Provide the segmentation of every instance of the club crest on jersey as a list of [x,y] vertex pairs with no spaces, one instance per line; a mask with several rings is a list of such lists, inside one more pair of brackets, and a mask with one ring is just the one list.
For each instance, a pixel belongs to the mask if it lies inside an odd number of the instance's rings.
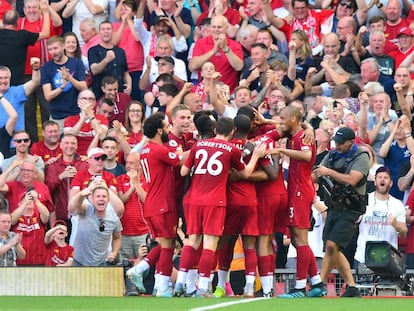
[[174,140],[169,140],[169,146],[174,147],[178,147],[178,143]]

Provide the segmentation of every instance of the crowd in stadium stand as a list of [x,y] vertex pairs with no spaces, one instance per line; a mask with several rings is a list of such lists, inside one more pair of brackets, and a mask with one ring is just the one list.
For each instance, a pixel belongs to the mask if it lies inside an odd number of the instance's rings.
[[[363,266],[366,241],[387,241],[406,255],[406,267],[414,270],[414,194],[412,190],[414,179],[414,4],[408,0],[13,0],[0,0],[0,266],[93,266],[122,265],[125,269],[126,295],[152,294],[158,297],[187,296],[220,298],[231,292],[228,286],[232,260],[237,261],[238,281],[233,280],[233,293],[247,297],[274,295],[274,272],[276,268],[296,268],[296,284],[280,298],[320,297],[326,295],[327,273],[336,266],[347,284],[342,297],[360,297],[349,269]],[[365,206],[347,219],[358,224],[347,231],[332,220],[334,211],[350,209],[326,196],[326,176],[366,197]],[[215,269],[218,281],[211,285]],[[344,161],[344,167],[331,164]]]

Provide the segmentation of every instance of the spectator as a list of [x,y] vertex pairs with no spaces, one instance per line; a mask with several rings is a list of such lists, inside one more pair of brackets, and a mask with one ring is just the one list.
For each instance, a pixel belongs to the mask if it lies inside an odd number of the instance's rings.
[[[395,67],[395,60],[389,55],[385,53],[386,43],[385,33],[381,30],[371,30],[369,37],[369,45],[366,47],[360,47],[356,42],[356,48],[361,59],[362,60],[372,57],[376,59],[379,65],[381,73],[389,77],[391,77],[394,71]],[[358,36],[362,31],[360,30]]]
[[168,34],[171,27],[173,34],[171,37],[174,47],[172,55],[183,52],[187,51],[188,47],[187,44],[186,39],[178,29],[177,25],[168,16],[164,15],[156,16],[153,27],[153,31],[148,31],[144,24],[144,19],[143,21],[145,5],[147,0],[140,1],[140,2],[134,23],[135,30],[138,32],[141,43],[144,50],[144,55],[155,57],[159,55],[157,45],[157,41],[159,37]]
[[410,156],[414,153],[414,141],[411,135],[411,126],[406,116],[401,116],[397,121],[392,131],[379,150],[378,155],[384,159],[384,165],[390,169],[392,183],[388,193],[397,199],[402,200],[404,193],[398,189],[398,179],[401,167],[405,163],[409,163]]
[[243,56],[240,44],[226,37],[227,22],[224,16],[217,16],[212,18],[211,23],[212,33],[210,37],[204,38],[197,41],[194,48],[193,57],[189,63],[189,70],[194,71],[200,69],[203,64],[207,61],[212,62],[222,75],[222,82],[230,86],[230,91],[232,94],[237,85],[237,71],[240,71],[243,67]]
[[390,194],[390,190],[393,183],[392,174],[388,167],[384,166],[377,169],[375,176],[375,184],[376,190],[368,195],[368,204],[365,212],[362,216],[359,226],[359,232],[355,257],[355,268],[358,268],[358,263],[365,264],[365,255],[366,243],[370,241],[387,241],[398,250],[398,238],[403,238],[407,236],[406,214],[405,208],[401,201]]
[[145,62],[143,69],[143,73],[141,77],[139,86],[142,91],[148,86],[146,85],[153,83],[161,73],[165,73],[167,71],[160,71],[160,66],[158,62],[160,58],[170,57],[169,63],[173,64],[173,70],[169,73],[173,74],[174,80],[178,82],[182,82],[187,81],[187,74],[185,62],[173,56],[174,46],[172,39],[167,35],[162,35],[157,38],[157,54],[156,58],[149,56],[146,57]]
[[[24,180],[25,175],[33,175],[33,172],[29,173],[25,173],[24,171],[33,171],[35,168],[33,163],[27,162],[23,162],[20,169],[22,173],[22,185],[12,185],[15,186],[19,186],[21,191],[17,194],[18,200],[18,204],[14,206],[10,205],[14,209],[11,213],[12,219],[13,231],[22,234],[22,245],[26,252],[26,258],[17,261],[17,265],[36,265],[41,266],[45,265],[46,257],[46,249],[44,243],[44,237],[47,224],[49,220],[49,210],[51,201],[49,193],[47,191],[48,201],[47,200],[48,206],[45,205],[42,197],[44,193],[39,193],[34,189],[33,184],[25,185],[26,180]],[[12,191],[10,191],[12,184],[8,183],[1,188],[10,195]]]
[[[73,196],[69,202],[68,209],[70,213],[79,215],[79,222],[77,228],[77,233],[74,242],[74,247],[75,251],[74,255],[73,266],[104,266],[108,264],[115,264],[118,253],[121,246],[121,234],[122,226],[120,221],[113,209],[108,208],[109,202],[113,207],[117,206],[123,209],[123,203],[114,193],[107,188],[104,181],[99,181],[93,180],[90,185]],[[108,255],[108,248],[111,244],[111,251]]]
[[100,25],[99,24],[104,21],[108,18],[108,0],[97,0],[89,2],[82,0],[75,0],[66,6],[62,13],[62,17],[65,18],[72,16],[72,20],[73,24],[72,27],[72,31],[76,34],[80,41],[80,45],[83,46],[84,40],[81,34],[81,22],[88,18],[95,20],[96,24]]
[[11,267],[16,266],[16,260],[19,259],[21,260],[25,258],[26,252],[22,246],[21,242],[22,238],[22,234],[11,231],[12,218],[10,214],[4,210],[2,208],[0,211],[0,267]]
[[[83,40],[83,46],[80,41],[82,56],[88,58],[88,52],[90,48],[99,44],[100,42],[100,37],[98,33],[98,27],[96,21],[92,18],[87,18],[83,20],[82,20],[80,24],[79,31],[79,35],[77,35],[78,40]],[[88,68],[89,70],[89,66],[88,64]]]
[[391,57],[395,59],[395,68],[399,68],[402,63],[414,50],[413,44],[414,40],[414,37],[410,28],[401,28],[397,36],[398,44],[398,49],[389,53]]
[[131,101],[126,109],[125,127],[129,134],[128,141],[132,149],[138,143],[143,139],[143,135],[142,128],[145,117],[145,108],[143,104],[137,101]]
[[[22,60],[26,60],[28,47],[33,45],[37,42],[49,37],[50,33],[50,18],[48,12],[45,13],[43,17],[43,24],[40,33],[31,32],[26,30],[17,30],[19,15],[16,10],[10,10],[5,13],[3,21],[3,29],[0,30],[0,53],[1,65],[6,66],[14,73],[11,80],[11,85],[18,85],[25,82],[25,78],[24,74],[25,64]],[[2,1],[2,3],[7,3],[7,1]]]
[[[12,136],[14,132],[16,125],[18,117],[17,113],[10,102],[0,93],[0,107],[2,107],[8,117],[8,119],[3,127],[0,128],[0,151],[6,158],[11,156],[11,152],[10,147]],[[2,165],[0,163],[0,168]]]
[[110,125],[115,119],[124,124],[126,115],[126,110],[128,106],[131,101],[131,97],[125,93],[121,92],[118,92],[118,80],[114,76],[108,75],[103,78],[101,88],[104,94],[102,98],[98,102],[98,103],[104,99],[112,101],[114,104],[114,109],[113,113],[108,120]]
[[45,172],[45,183],[47,184],[53,199],[54,204],[56,211],[56,219],[61,220],[65,220],[69,231],[69,235],[70,237],[71,225],[67,209],[68,204],[71,181],[78,171],[81,171],[87,169],[87,163],[81,160],[77,153],[77,140],[75,136],[70,134],[64,134],[60,142],[60,148],[62,151],[62,155],[56,159],[56,161],[47,166]]
[[51,120],[44,122],[42,128],[43,140],[33,144],[30,149],[30,154],[32,155],[41,157],[46,167],[56,161],[58,157],[62,156],[62,151],[60,147],[60,132],[58,123]]
[[228,27],[226,33],[228,37],[234,39],[236,36],[239,30],[241,22],[241,18],[240,13],[236,10],[228,6],[227,0],[220,0],[218,1],[211,1],[210,4],[209,9],[201,13],[197,20],[196,26],[200,26],[202,20],[206,18],[210,18],[214,16],[218,16],[223,15],[228,21]]
[[119,152],[119,145],[116,139],[110,136],[106,136],[101,142],[102,149],[104,150],[106,156],[107,156],[105,161],[104,164],[104,170],[111,173],[116,177],[126,173],[125,167],[118,162],[117,157],[117,156]]
[[75,33],[71,31],[67,32],[65,32],[62,38],[63,38],[64,50],[65,55],[72,58],[79,59],[81,60],[85,68],[85,73],[89,75],[89,65],[87,57],[87,55],[83,55],[80,46],[79,40]]
[[[24,116],[25,107],[24,105],[27,99],[27,96],[31,94],[40,83],[40,60],[35,58],[34,57],[31,61],[33,72],[32,79],[23,84],[16,86],[10,86],[11,76],[11,72],[9,68],[4,66],[0,66],[0,80],[4,82],[0,86],[0,91],[5,98],[10,102],[18,114],[18,118],[15,130],[23,130],[25,126],[24,124],[25,120],[23,116]],[[4,110],[2,106],[0,106],[0,127],[4,126],[8,119],[8,114]],[[12,148],[14,146],[11,144]]]
[[401,29],[405,27],[409,28],[409,24],[414,17],[414,11],[410,8],[408,17],[403,19],[402,14],[402,8],[401,4],[399,0],[389,0],[385,7],[386,25],[385,34],[388,41],[396,46],[397,46],[398,41],[397,37]]
[[109,74],[115,76],[118,81],[118,91],[130,95],[132,86],[131,77],[128,71],[128,67],[124,50],[118,47],[113,44],[113,27],[110,22],[104,21],[99,26],[100,44],[90,48],[88,52],[88,56],[92,77],[92,89],[96,97],[100,98],[103,94],[102,89],[101,91],[102,79]]
[[[50,33],[49,37],[61,34],[61,29],[62,21],[58,14],[49,6],[47,1],[31,0],[24,1],[24,8],[25,16],[19,18],[18,25],[18,29],[24,29],[29,31],[38,32],[44,24],[43,21],[43,14],[50,15],[50,26],[49,24]],[[37,142],[38,140],[36,112],[39,101],[41,119],[42,123],[49,119],[50,114],[48,102],[41,87],[37,87],[29,96],[25,104],[25,128],[28,132],[33,142]],[[32,74],[31,61],[33,57],[40,59],[40,64],[42,65],[49,61],[49,56],[46,45],[47,38],[40,41],[37,41],[35,45],[29,47],[25,61],[25,80],[27,81],[32,78]]]
[[64,47],[63,40],[59,37],[51,37],[47,44],[49,53],[52,55],[53,59],[41,67],[42,81],[41,81],[45,98],[50,102],[50,112],[52,119],[56,121],[60,127],[63,127],[64,122],[67,117],[75,115],[79,113],[79,109],[75,103],[75,100],[80,92],[87,89],[85,73],[83,64],[81,60],[68,57],[64,53]]
[[108,121],[106,117],[98,114],[94,115],[93,109],[96,103],[96,98],[92,91],[88,90],[84,90],[79,93],[78,98],[78,107],[82,110],[80,114],[66,118],[64,125],[64,134],[68,133],[76,136],[78,140],[78,153],[81,155],[86,155],[89,145],[95,136],[105,137],[108,129]]
[[130,94],[133,99],[138,100],[142,100],[143,95],[139,88],[139,81],[142,73],[144,62],[144,56],[149,54],[144,54],[142,41],[141,37],[134,27],[134,17],[137,12],[137,3],[133,0],[124,0],[119,2],[118,6],[121,19],[121,22],[117,22],[113,23],[114,29],[114,34],[112,43],[125,51],[129,74],[131,77],[131,90]]
[[46,266],[71,266],[73,261],[74,253],[74,249],[71,245],[67,244],[65,240],[68,235],[68,230],[65,222],[57,220],[52,226],[52,228],[47,231],[45,235],[44,241],[46,245]]
[[[14,160],[20,161],[29,160],[33,161],[36,165],[37,170],[36,174],[36,178],[40,181],[44,181],[44,163],[42,159],[38,156],[33,156],[29,154],[29,146],[31,141],[27,132],[23,131],[15,131],[13,135],[13,144],[16,149],[16,155],[15,155],[4,160],[2,166],[2,171],[5,172],[7,168],[12,167]],[[17,180],[19,172],[16,166],[16,169],[12,170],[8,176],[7,180]]]
[[126,168],[127,172],[117,178],[118,182],[118,194],[125,206],[124,216],[121,219],[123,229],[121,233],[122,235],[122,241],[119,256],[121,263],[123,258],[134,259],[138,258],[139,254],[138,250],[141,245],[146,245],[146,237],[149,232],[149,225],[143,215],[144,213],[144,203],[146,196],[146,191],[143,189],[146,187],[140,164],[140,157],[138,153],[132,153],[128,155],[126,162]]

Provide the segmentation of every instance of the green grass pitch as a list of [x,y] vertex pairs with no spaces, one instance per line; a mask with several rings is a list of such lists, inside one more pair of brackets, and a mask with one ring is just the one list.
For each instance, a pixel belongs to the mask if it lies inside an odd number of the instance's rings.
[[175,298],[169,299],[163,298],[141,297],[123,297],[119,298],[97,297],[48,297],[4,296],[0,298],[0,310],[11,310],[15,311],[22,310],[28,311],[35,310],[92,310],[147,310],[151,311],[164,310],[191,310],[195,311],[212,310],[235,310],[239,311],[248,310],[275,310],[282,311],[286,310],[293,311],[297,310],[304,311],[341,311],[360,310],[369,311],[412,310],[414,303],[413,298],[329,298],[277,299],[243,299],[235,298],[213,299]]

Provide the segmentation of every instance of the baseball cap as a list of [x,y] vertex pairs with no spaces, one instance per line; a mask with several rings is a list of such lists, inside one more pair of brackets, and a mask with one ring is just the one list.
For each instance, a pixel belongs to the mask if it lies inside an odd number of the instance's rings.
[[174,59],[170,56],[157,56],[154,58],[157,62],[161,59],[162,59],[170,63],[171,63],[174,67],[175,63]]
[[102,149],[98,147],[93,147],[95,148],[90,149],[87,154],[87,156],[89,159],[94,157],[98,157],[105,154],[103,150],[104,149]]
[[154,25],[164,20],[170,18],[166,15],[158,15],[160,16],[156,16],[154,21]]
[[336,133],[335,134],[334,138],[333,138],[336,143],[341,144],[345,143],[346,141],[355,139],[355,134],[353,130],[351,128],[347,127],[343,127],[339,129],[338,129]]
[[66,222],[63,220],[57,220],[52,224],[52,228],[57,227],[55,226],[62,225],[67,226]]
[[413,36],[412,31],[411,29],[407,27],[402,27],[404,28],[401,28],[397,36],[398,38],[401,35]]

